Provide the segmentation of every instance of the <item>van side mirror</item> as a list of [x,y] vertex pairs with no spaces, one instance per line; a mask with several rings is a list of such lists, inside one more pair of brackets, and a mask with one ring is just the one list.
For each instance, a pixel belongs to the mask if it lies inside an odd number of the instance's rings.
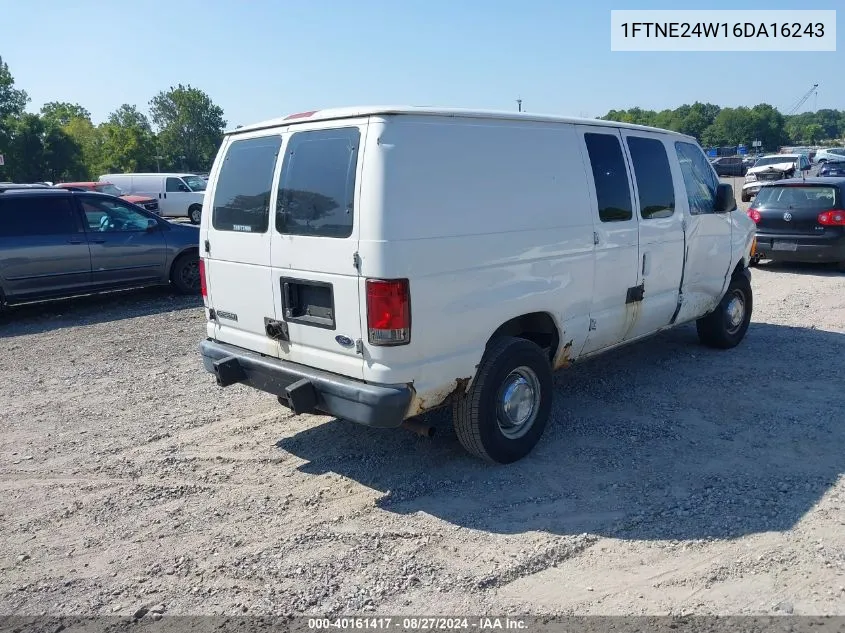
[[179,192],[191,192],[191,191],[186,185],[182,184],[178,185]]
[[717,213],[728,213],[737,209],[737,204],[733,188],[730,184],[720,183],[717,188],[714,212]]
[[148,232],[152,232],[158,229],[158,225],[159,226],[157,221],[153,219],[148,219],[148,221],[146,231]]

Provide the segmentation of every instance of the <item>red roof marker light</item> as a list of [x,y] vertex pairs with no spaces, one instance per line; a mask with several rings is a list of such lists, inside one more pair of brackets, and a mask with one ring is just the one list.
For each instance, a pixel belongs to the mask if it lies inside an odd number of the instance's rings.
[[296,119],[301,118],[307,118],[313,115],[319,111],[315,110],[314,111],[310,111],[297,113],[286,116],[284,120]]

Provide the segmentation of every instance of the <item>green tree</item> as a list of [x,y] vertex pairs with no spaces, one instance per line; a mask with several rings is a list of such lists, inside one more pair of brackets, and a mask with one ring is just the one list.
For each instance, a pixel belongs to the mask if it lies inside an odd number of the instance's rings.
[[82,168],[79,179],[97,178],[102,173],[103,155],[103,144],[101,130],[92,124],[90,120],[82,118],[75,118],[62,128],[65,133],[73,139],[80,148]]
[[804,133],[806,142],[814,144],[820,141],[824,136],[825,132],[823,126],[817,123],[811,123],[805,127]]
[[701,139],[705,130],[712,125],[721,108],[712,104],[704,104],[696,102],[690,106],[681,106],[681,120],[677,131]]
[[16,182],[36,182],[44,179],[45,165],[44,137],[45,131],[44,123],[37,114],[26,113],[18,117],[9,117],[8,134],[6,156],[6,167],[9,179]]
[[29,97],[25,91],[16,89],[14,79],[7,65],[0,56],[0,121],[4,120],[8,117],[17,117],[22,115],[26,106],[29,101]]
[[701,143],[710,146],[725,146],[736,145],[749,142],[749,137],[753,135],[754,118],[749,108],[744,107],[726,108],[719,111],[711,125],[706,128],[702,134]]
[[44,156],[44,169],[47,179],[53,182],[72,181],[85,177],[87,171],[82,160],[82,149],[78,143],[60,127],[53,125],[47,124],[47,129],[43,140]]
[[761,140],[763,148],[775,149],[789,140],[785,130],[785,120],[783,115],[769,104],[758,104],[751,109],[751,127],[748,131],[748,135],[743,142],[749,143],[754,140]]
[[70,121],[76,118],[91,120],[89,111],[80,105],[71,103],[54,101],[45,104],[41,109],[41,114],[45,122],[49,124],[53,124],[60,127],[67,125]]
[[109,116],[108,121],[99,127],[100,136],[102,141],[102,166],[105,171],[126,172],[151,171],[155,168],[156,141],[147,117],[134,106],[124,104]]
[[165,92],[160,92],[150,101],[151,119],[158,129],[159,146],[173,167],[192,171],[206,171],[211,164],[222,140],[226,122],[221,108],[213,103],[209,96],[199,89],[181,84]]

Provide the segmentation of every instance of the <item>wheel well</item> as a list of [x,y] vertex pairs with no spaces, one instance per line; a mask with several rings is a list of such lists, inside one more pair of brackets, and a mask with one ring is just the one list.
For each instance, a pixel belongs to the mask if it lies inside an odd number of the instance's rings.
[[736,265],[731,275],[731,279],[741,275],[749,275],[748,266],[749,262],[746,261],[744,256]]
[[194,255],[199,256],[199,246],[195,247],[191,247],[187,248],[179,253],[173,260],[171,264],[170,271],[170,275],[172,278],[173,271],[176,265],[181,259],[187,255]]
[[532,341],[540,347],[548,350],[550,362],[553,362],[559,346],[560,340],[558,330],[553,319],[547,312],[534,312],[516,317],[501,325],[493,334],[488,342],[488,346],[494,340],[503,336],[512,336]]

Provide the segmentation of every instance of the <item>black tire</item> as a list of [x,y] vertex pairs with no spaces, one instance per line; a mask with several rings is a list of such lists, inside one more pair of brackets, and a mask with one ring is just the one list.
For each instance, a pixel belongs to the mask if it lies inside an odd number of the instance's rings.
[[745,203],[750,201],[750,196],[748,196],[744,193],[742,193],[741,196],[741,201]]
[[[732,278],[726,293],[715,310],[711,313],[697,320],[697,331],[701,343],[709,347],[720,349],[730,349],[739,344],[744,337],[749,326],[753,307],[753,298],[750,280],[743,274],[737,273]],[[737,317],[737,305],[734,300],[740,301],[741,318]]]
[[762,259],[758,256],[752,256],[749,262],[749,267],[756,267]]
[[201,220],[201,216],[202,208],[200,205],[194,205],[189,208],[189,212],[188,216],[191,223],[195,225],[200,224]]
[[[453,404],[453,422],[459,441],[468,452],[489,462],[504,464],[515,462],[529,454],[543,434],[551,409],[553,394],[552,371],[548,357],[536,344],[525,339],[506,337],[492,341],[485,353],[472,386],[467,394],[457,399]],[[502,390],[510,383],[512,387],[520,381],[529,387],[517,387],[534,395],[533,403],[523,427],[509,427],[507,435],[503,430],[503,426],[507,427],[507,415],[499,405],[504,396]]]
[[173,286],[180,294],[191,295],[197,294],[201,291],[199,268],[199,257],[198,253],[186,253],[179,256],[172,265],[170,279]]

